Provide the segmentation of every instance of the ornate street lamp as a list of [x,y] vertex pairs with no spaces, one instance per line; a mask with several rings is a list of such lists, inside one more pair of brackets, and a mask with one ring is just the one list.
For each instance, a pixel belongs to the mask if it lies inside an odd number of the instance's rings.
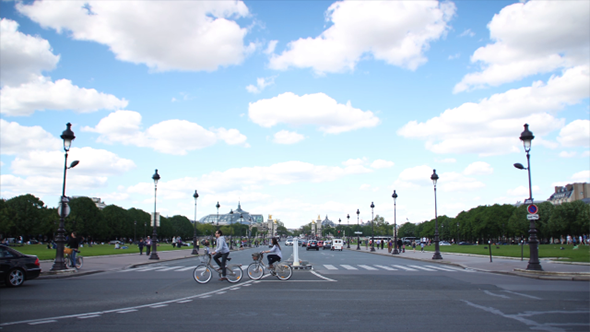
[[219,211],[220,205],[218,201],[216,205],[217,211],[217,227],[219,230]]
[[[243,223],[243,215],[241,212],[240,217],[240,228],[242,227]],[[242,244],[242,236],[240,231],[240,244]]]
[[460,224],[461,223],[457,222],[457,238],[456,242],[458,246],[460,242],[459,237],[459,230]]
[[[360,233],[357,233],[357,250],[361,250],[360,245]],[[356,213],[357,215],[357,229],[359,229],[360,228],[359,219],[360,212],[358,208]]]
[[133,241],[135,245],[136,243],[136,228],[137,222],[138,221],[134,220],[134,239]]
[[[349,224],[350,220],[350,216],[351,215],[347,214],[347,218],[348,230],[350,230]],[[350,249],[350,234],[349,237],[347,239],[347,249]]]
[[193,195],[193,196],[195,204],[194,221],[194,226],[193,245],[193,249],[191,254],[196,255],[198,255],[198,251],[196,247],[197,245],[197,199],[199,196],[197,192],[197,190],[196,189]]
[[157,184],[160,179],[160,175],[158,174],[158,170],[156,169],[154,174],[152,177],[155,186],[154,193],[154,207],[153,224],[152,245],[152,249],[151,254],[149,259],[152,260],[159,260],[159,257],[157,253],[157,213],[156,205],[157,191]]
[[64,171],[63,180],[62,193],[59,205],[60,222],[57,233],[56,240],[57,247],[56,250],[56,257],[53,265],[51,271],[65,270],[67,268],[65,264],[64,257],[65,234],[64,223],[66,215],[67,205],[68,199],[65,195],[67,169],[75,167],[80,162],[76,161],[71,163],[70,167],[67,166],[68,153],[71,146],[71,142],[76,138],[71,128],[71,123],[66,123],[67,127],[60,137],[63,139],[63,145],[65,153]]
[[372,212],[372,220],[371,224],[372,228],[371,227],[372,233],[372,242],[370,251],[374,252],[375,251],[374,242],[375,244],[374,237],[374,215],[373,210],[375,206],[374,206],[373,202],[372,202],[370,207]]
[[[529,199],[527,200],[528,204],[534,204],[534,201],[532,197],[532,190],[530,166],[530,156],[531,144],[534,137],[532,133],[528,128],[528,124],[524,124],[525,129],[521,134],[520,139],[523,143],[524,148],[526,153],[527,161],[527,167],[525,168],[522,164],[518,163],[514,164],[515,167],[522,170],[526,169],[528,171],[529,191]],[[541,271],[543,270],[538,258],[538,243],[537,232],[534,219],[530,218],[530,227],[529,232],[530,236],[529,241],[530,257],[529,262],[527,266],[527,270],[534,270]]]
[[233,217],[233,213],[234,215],[233,209],[230,209],[230,248],[228,249],[233,250]]
[[[339,217],[339,222],[338,220],[339,223],[339,227],[341,224],[341,220]],[[341,227],[338,228],[340,228],[339,232],[341,232],[341,230],[342,232]],[[342,233],[340,237],[341,239],[342,237]]]
[[397,247],[397,234],[396,215],[396,200],[398,196],[396,192],[396,190],[394,190],[392,196],[392,197],[394,201],[394,249],[392,253],[393,254],[399,254],[398,248]]
[[435,235],[434,233],[435,240],[434,238],[435,246],[435,252],[432,258],[433,259],[442,259],[439,246],[439,234],[438,230],[437,211],[436,189],[437,180],[440,179],[436,173],[436,170],[433,170],[433,175],[432,173],[431,179],[433,182],[434,187],[435,207]]

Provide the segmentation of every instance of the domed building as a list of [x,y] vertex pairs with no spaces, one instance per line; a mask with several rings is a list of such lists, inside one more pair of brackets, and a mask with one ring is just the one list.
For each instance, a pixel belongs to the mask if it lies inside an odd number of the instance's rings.
[[241,204],[239,201],[237,209],[233,210],[230,210],[230,212],[225,214],[210,214],[204,217],[199,220],[200,223],[207,223],[217,225],[227,225],[239,223],[246,225],[258,226],[262,226],[264,218],[261,214],[251,214],[241,208]]

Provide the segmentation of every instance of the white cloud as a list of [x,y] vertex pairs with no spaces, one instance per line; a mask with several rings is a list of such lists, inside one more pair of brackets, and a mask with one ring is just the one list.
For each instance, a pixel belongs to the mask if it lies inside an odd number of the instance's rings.
[[517,3],[507,6],[494,16],[488,26],[493,43],[477,49],[471,57],[471,62],[479,64],[481,68],[480,72],[467,74],[454,88],[455,93],[488,86],[496,86],[509,82],[515,81],[534,74],[550,72],[557,69],[583,65],[587,65],[590,47],[590,21],[587,16],[590,11],[590,3],[586,1],[528,1],[524,3]]
[[153,125],[144,131],[141,131],[141,116],[138,112],[121,110],[112,113],[100,120],[96,127],[83,127],[81,131],[94,132],[101,134],[97,141],[108,144],[119,143],[141,147],[150,147],[157,151],[170,154],[183,155],[190,151],[207,147],[213,145],[219,139],[223,140],[230,145],[240,144],[248,147],[245,136],[235,129],[229,129],[222,128],[207,130],[197,124],[184,120],[175,119],[163,121]]
[[536,82],[530,87],[526,87],[510,90],[504,93],[495,94],[476,103],[471,102],[465,103],[456,108],[446,110],[439,116],[422,123],[411,121],[398,130],[400,136],[425,139],[427,149],[436,153],[477,153],[483,156],[519,151],[522,147],[518,139],[523,123],[529,123],[531,130],[536,134],[535,144],[543,144],[549,147],[555,147],[555,143],[542,140],[542,136],[560,128],[564,125],[564,120],[555,118],[553,115],[568,105],[572,105],[580,102],[590,94],[590,78],[588,66],[581,66],[566,70],[562,76],[552,76],[547,83]]
[[467,166],[463,172],[463,174],[468,175],[486,175],[493,174],[493,169],[489,163],[479,161],[477,162],[471,163],[471,164]]
[[431,167],[424,165],[414,167],[405,169],[400,173],[400,174],[394,184],[395,188],[417,188],[421,186],[432,185],[432,182],[430,178],[434,170]]
[[286,130],[282,130],[274,134],[274,142],[280,144],[293,144],[298,142],[306,138],[302,135],[295,132],[291,132]]
[[32,80],[41,75],[43,71],[49,71],[54,69],[59,60],[60,56],[52,53],[51,47],[48,41],[44,39],[24,34],[18,31],[18,23],[9,19],[3,18],[0,22],[0,52],[2,55],[0,58],[0,83],[2,86],[6,85],[17,86]]
[[438,163],[455,163],[456,161],[456,159],[454,158],[446,158],[442,159],[436,159],[434,160]]
[[365,54],[370,54],[373,58],[384,61],[389,64],[414,70],[427,61],[423,53],[429,48],[430,42],[438,40],[445,35],[449,27],[447,24],[455,13],[456,8],[452,2],[423,1],[338,1],[331,5],[326,12],[326,19],[331,25],[316,38],[301,38],[288,44],[287,50],[279,55],[271,55],[270,68],[284,70],[290,67],[312,68],[319,73],[352,70]]
[[254,44],[244,45],[244,38],[248,30],[239,26],[233,19],[249,16],[248,7],[240,1],[86,1],[85,6],[75,1],[37,1],[31,4],[16,3],[17,10],[42,26],[54,29],[59,33],[70,30],[72,39],[79,40],[94,41],[108,46],[119,60],[135,63],[142,63],[159,71],[174,70],[215,70],[220,66],[234,65],[242,63],[245,56],[256,48]]
[[0,119],[0,153],[6,155],[11,155],[24,154],[32,151],[41,150],[59,150],[62,146],[62,141],[46,131],[41,126],[22,126],[15,122],[9,122],[3,119]]
[[458,191],[462,192],[467,191],[472,191],[480,188],[484,188],[485,184],[472,178],[466,177],[460,173],[454,172],[447,172],[439,175],[439,179],[437,185],[442,191],[447,192],[453,192]]
[[364,111],[352,107],[350,100],[346,105],[338,104],[335,100],[323,93],[309,94],[301,96],[296,95],[290,92],[286,92],[276,97],[269,99],[263,99],[249,104],[249,117],[255,123],[263,127],[271,127],[280,123],[285,123],[292,126],[311,125],[319,126],[319,130],[326,133],[335,134],[362,128],[370,128],[378,125],[381,121],[370,111]]
[[[394,183],[395,188],[417,189],[421,187],[434,187],[431,178],[433,171],[431,167],[424,165],[404,169],[400,174],[398,178]],[[437,172],[439,176],[436,187],[445,192],[464,191],[473,191],[473,190],[485,187],[485,184],[472,178],[466,177],[460,173],[454,172],[447,172],[443,173]]]
[[570,123],[562,128],[557,139],[563,146],[570,147],[578,146],[585,147],[590,147],[590,120],[585,120],[579,119]]
[[274,84],[274,78],[276,77],[271,77],[267,78],[257,78],[257,82],[256,85],[249,85],[245,88],[248,92],[256,94],[261,92],[262,91],[268,86]]
[[368,158],[364,157],[363,158],[349,159],[341,163],[344,165],[347,166],[359,166],[364,165],[367,163],[367,159]]
[[590,170],[585,170],[576,173],[572,175],[571,179],[575,182],[590,182]]
[[[529,188],[525,186],[519,186],[515,188],[507,190],[507,194],[510,196],[522,198],[528,198],[529,196]],[[539,186],[532,186],[533,195],[542,193]]]
[[564,158],[571,158],[576,156],[577,154],[577,152],[573,151],[561,151],[558,156]]
[[271,40],[268,44],[267,48],[264,51],[265,54],[270,54],[274,53],[274,51],[278,42],[277,40]]
[[464,36],[474,37],[475,35],[476,34],[469,29],[467,29],[463,31],[459,36],[460,37],[466,37]]
[[93,112],[102,109],[108,109],[112,110],[126,107],[128,103],[125,99],[119,99],[112,95],[98,92],[94,89],[87,89],[72,85],[71,81],[66,79],[62,79],[52,82],[44,77],[38,77],[38,79],[21,85],[17,87],[4,86],[0,92],[0,97],[1,113],[11,116],[27,116],[32,114],[37,110],[72,110],[79,113]]
[[451,55],[448,56],[448,60],[452,60],[456,59],[460,57],[460,53],[455,53],[457,54]]
[[378,159],[372,162],[371,167],[376,169],[389,168],[394,166],[396,164],[392,161],[388,161],[380,159]]

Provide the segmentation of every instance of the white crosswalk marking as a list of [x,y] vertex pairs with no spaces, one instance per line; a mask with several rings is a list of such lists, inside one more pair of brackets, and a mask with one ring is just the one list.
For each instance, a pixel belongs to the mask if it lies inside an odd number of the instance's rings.
[[191,270],[197,267],[195,266],[189,266],[187,267],[182,268],[180,269],[175,270],[177,271],[184,271]]
[[325,269],[332,270],[337,270],[339,269],[332,265],[325,265],[323,266],[327,268]]
[[370,266],[364,265],[358,265],[358,266],[367,270],[377,270],[377,269]]
[[416,269],[410,268],[404,266],[398,265],[392,265],[392,266],[408,271],[417,271]]
[[148,267],[135,269],[135,271],[140,272],[150,271],[153,270],[158,269],[163,267],[161,266],[151,266],[153,267]]
[[165,267],[161,269],[155,270],[157,272],[168,271],[177,269],[182,268],[184,267],[182,266],[167,266],[169,267]]
[[397,271],[397,269],[386,266],[380,265],[375,265],[376,267],[390,271]]
[[439,270],[453,272],[457,272],[457,270],[447,269],[449,268],[435,266],[431,265],[427,265],[424,267],[431,268]]
[[432,269],[431,269],[415,265],[410,265],[411,267],[426,271],[432,272],[437,271]]
[[348,270],[358,270],[358,269],[352,266],[348,265],[340,265],[343,267]]

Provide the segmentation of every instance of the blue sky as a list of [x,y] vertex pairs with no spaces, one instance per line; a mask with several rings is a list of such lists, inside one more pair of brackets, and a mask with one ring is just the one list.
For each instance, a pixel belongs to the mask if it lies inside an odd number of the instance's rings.
[[320,216],[345,223],[347,213],[355,223],[357,208],[363,221],[371,218],[370,202],[376,205],[374,212],[393,223],[393,190],[397,190],[397,222],[420,222],[434,218],[432,170],[436,169],[440,177],[437,189],[438,213],[452,216],[479,205],[515,203],[528,197],[527,174],[512,167],[515,162],[527,163],[519,137],[526,122],[535,136],[531,152],[533,195],[536,200],[547,200],[556,185],[590,181],[590,75],[590,3],[583,1],[458,1],[454,2],[418,1],[291,1],[210,1],[84,1],[1,1],[1,197],[7,199],[30,192],[52,207],[56,206],[62,187],[63,151],[60,135],[69,121],[76,136],[68,160],[81,160],[78,166],[67,173],[67,195],[99,197],[108,204],[153,211],[154,187],[151,177],[157,167],[161,178],[158,188],[158,211],[165,215],[194,216],[193,190],[199,190],[198,218],[214,212],[218,200],[223,214],[239,204],[250,213],[271,214],[293,229]]

